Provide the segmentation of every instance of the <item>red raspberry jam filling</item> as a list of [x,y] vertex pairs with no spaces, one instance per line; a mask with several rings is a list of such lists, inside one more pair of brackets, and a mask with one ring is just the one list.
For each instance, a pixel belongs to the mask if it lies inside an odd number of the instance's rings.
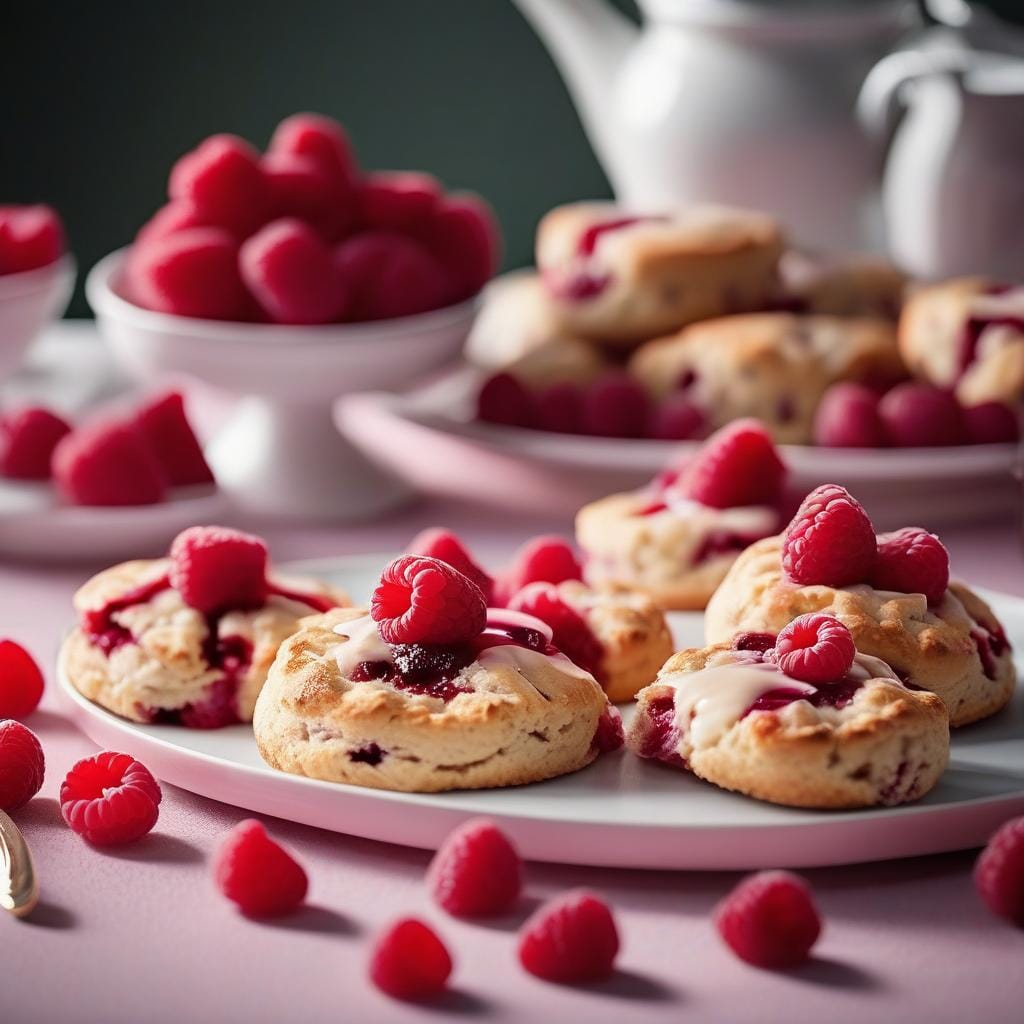
[[[1007,326],[1024,333],[1024,317],[1011,315],[997,316],[979,316],[975,315],[968,318],[963,325],[960,338],[957,365],[957,380],[964,375],[977,358],[980,339],[983,332],[990,326]],[[1011,286],[999,285],[986,289],[984,294],[992,296],[1002,295],[1011,290]]]
[[676,722],[676,711],[674,699],[670,694],[650,700],[646,706],[647,728],[644,734],[642,746],[638,752],[641,757],[659,760],[667,764],[679,767],[685,767],[685,760],[678,754],[679,732]]
[[148,583],[140,585],[100,608],[87,610],[83,615],[81,626],[92,644],[100,649],[108,656],[116,649],[126,644],[135,642],[128,630],[114,622],[113,616],[117,613],[134,606],[147,603],[159,594],[170,587],[169,578],[165,575]]
[[985,676],[993,680],[997,678],[998,672],[997,660],[1009,649],[1010,645],[1001,627],[997,625],[991,628],[979,624],[971,630],[971,635],[976,645]]
[[775,711],[797,700],[805,700],[816,708],[829,707],[840,709],[848,705],[853,699],[855,694],[863,685],[862,681],[848,677],[838,682],[810,684],[815,686],[815,691],[811,693],[785,687],[775,688],[762,695],[747,708],[742,718],[755,711]]
[[620,749],[624,743],[624,727],[620,712],[612,705],[608,705],[599,718],[591,746],[600,753],[608,753]]
[[371,742],[370,744],[349,753],[349,761],[356,763],[364,763],[373,766],[380,764],[386,754],[377,743]]

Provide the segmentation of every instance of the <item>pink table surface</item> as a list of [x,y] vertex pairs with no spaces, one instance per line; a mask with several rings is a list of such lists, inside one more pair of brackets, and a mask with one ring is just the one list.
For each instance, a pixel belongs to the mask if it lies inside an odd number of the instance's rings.
[[[552,986],[522,973],[514,956],[514,932],[523,915],[486,925],[454,921],[430,904],[421,881],[429,855],[271,820],[267,826],[304,861],[312,878],[309,908],[273,925],[245,920],[212,888],[207,861],[220,838],[244,813],[168,786],[155,832],[134,847],[108,853],[89,848],[62,824],[55,798],[65,771],[95,748],[62,717],[52,691],[29,722],[45,745],[49,769],[41,795],[16,815],[34,851],[43,887],[43,903],[27,923],[0,914],[0,1021],[11,1022],[331,1021],[405,1021],[468,1017],[499,1021],[776,1021],[1019,1021],[1024,1003],[1024,933],[994,920],[980,905],[970,880],[973,853],[808,872],[827,924],[815,961],[800,971],[776,975],[743,965],[723,947],[710,925],[709,910],[738,878],[730,873],[651,873],[529,865],[529,904],[574,885],[602,891],[616,909],[623,941],[619,973],[610,983],[581,990]],[[530,531],[568,528],[566,522],[517,523],[513,530],[499,513],[433,504],[363,528],[266,530],[278,560],[398,549],[422,525],[445,522],[461,530],[486,554],[502,555]],[[449,944],[457,962],[450,996],[428,1009],[394,1003],[368,985],[364,970],[370,936],[381,924],[413,912],[434,923]],[[59,635],[69,620],[69,597],[91,567],[46,568],[0,565],[0,633],[20,639],[50,667]],[[947,535],[959,573],[980,584],[1024,595],[1024,565],[1013,530],[996,527]]]

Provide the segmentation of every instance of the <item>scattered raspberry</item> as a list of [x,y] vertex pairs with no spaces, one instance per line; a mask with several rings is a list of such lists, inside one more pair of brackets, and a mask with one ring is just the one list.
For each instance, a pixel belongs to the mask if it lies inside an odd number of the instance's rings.
[[38,739],[34,733],[19,722],[12,720],[0,720],[0,810],[11,811],[23,806],[38,793],[44,780],[45,762],[43,751]]
[[932,606],[941,604],[948,587],[950,574],[948,552],[938,537],[920,528],[910,527],[891,533],[881,535],[877,538],[878,550],[872,581],[875,588],[904,593],[923,593]]
[[965,430],[961,409],[950,392],[923,383],[912,382],[897,385],[880,400],[879,411],[891,444],[898,447],[951,446],[964,444]]
[[540,390],[536,396],[537,420],[536,426],[542,430],[560,433],[577,434],[582,433],[583,415],[583,393],[577,385],[567,382],[553,384]]
[[815,414],[813,434],[815,444],[826,447],[878,448],[886,444],[886,432],[879,413],[879,397],[876,392],[862,384],[851,382],[842,382],[834,385],[826,391]]
[[639,438],[645,436],[651,409],[650,398],[641,384],[625,371],[612,371],[603,375],[588,388],[583,397],[582,416],[582,432],[592,435],[607,437]]
[[443,195],[440,183],[431,175],[419,172],[400,171],[371,173],[365,177],[360,187],[359,202],[361,223],[372,229],[403,232],[422,232],[427,226]]
[[789,579],[800,585],[818,584],[839,587],[870,580],[876,560],[877,546],[873,526],[863,507],[843,488],[834,484],[826,484],[817,488],[807,495],[785,532],[782,549],[782,566]]
[[767,871],[755,874],[743,880],[716,908],[714,918],[718,933],[738,957],[755,966],[776,969],[794,967],[806,961],[821,932],[821,921],[808,885],[798,876],[784,871]]
[[713,434],[681,473],[677,487],[686,497],[707,506],[721,508],[775,504],[779,499],[786,476],[786,469],[767,430],[758,420],[744,419],[732,423]]
[[648,426],[648,433],[650,437],[663,440],[688,440],[699,437],[705,426],[705,416],[701,409],[684,393],[673,393],[662,401],[651,414]]
[[556,584],[569,580],[582,580],[582,566],[572,546],[558,535],[541,535],[526,542],[514,556],[511,566],[502,573],[496,583],[496,604],[505,605],[516,594],[530,583],[541,582]]
[[841,680],[852,667],[856,653],[856,647],[849,629],[835,617],[824,613],[804,614],[786,625],[778,635],[771,658],[787,676],[809,683],[826,683]]
[[356,183],[358,172],[347,135],[341,126],[331,118],[311,113],[299,113],[285,119],[277,126],[268,148],[271,154],[285,153],[303,157],[316,163],[330,179],[336,198],[336,208],[344,214],[344,220],[339,226],[339,231],[347,230],[355,214]]
[[437,559],[446,563],[468,578],[479,587],[486,601],[489,607],[493,596],[494,581],[490,575],[476,563],[463,542],[453,532],[435,527],[420,532],[408,545],[407,553]]
[[160,463],[168,483],[172,486],[186,486],[213,483],[214,478],[198,440],[186,416],[183,397],[180,392],[172,391],[152,398],[138,409],[135,416],[135,424],[146,438]]
[[450,914],[461,917],[480,917],[498,915],[511,910],[519,900],[522,886],[522,863],[516,848],[505,834],[491,820],[475,819],[465,823],[450,834],[435,855],[428,870],[427,882],[436,902]]
[[534,582],[513,594],[507,605],[510,609],[531,615],[546,623],[552,630],[554,645],[575,664],[595,675],[599,673],[603,658],[603,648],[581,614],[561,597],[555,584],[543,582]]
[[390,644],[414,643],[443,644],[462,642],[478,635],[486,625],[487,605],[483,594],[478,586],[451,566],[437,559],[420,556],[403,556],[390,563],[385,569],[371,599],[370,612],[382,638]]
[[989,841],[977,860],[974,873],[975,882],[983,901],[993,914],[1008,919],[1018,926],[1024,927],[1024,817],[1019,817],[1005,823]]
[[0,422],[0,475],[11,479],[34,480],[50,479],[53,452],[60,440],[70,432],[71,428],[65,420],[43,407],[29,407],[5,415]]
[[60,258],[65,248],[64,230],[59,216],[50,206],[38,205],[0,207],[0,274],[21,273],[48,266]]
[[538,409],[533,395],[518,379],[508,373],[501,372],[490,377],[483,383],[477,396],[477,418],[483,421],[501,425],[531,428],[536,426],[538,421]]
[[135,841],[150,832],[157,821],[162,794],[159,785],[146,767],[127,754],[105,751],[78,762],[70,771],[61,786],[59,798],[63,817],[71,829],[91,843],[98,846],[126,844]]
[[427,247],[445,269],[449,283],[447,301],[453,303],[473,296],[490,280],[499,262],[501,246],[501,234],[493,212],[488,204],[480,197],[473,194],[465,193],[446,197],[440,200],[421,236]]
[[318,162],[306,156],[284,152],[273,152],[263,156],[261,166],[269,187],[272,218],[297,218],[313,226],[324,240],[332,241],[338,238],[349,225],[352,212],[349,198],[332,177]]
[[1020,423],[1017,413],[1009,406],[1001,402],[992,401],[964,408],[962,412],[969,441],[973,444],[1016,443],[1020,437]]
[[229,609],[258,608],[265,602],[267,593],[267,547],[262,539],[253,535],[218,526],[197,526],[185,530],[174,539],[170,551],[170,582],[187,604],[209,615]]
[[286,324],[322,324],[337,321],[350,306],[350,293],[342,274],[335,265],[331,250],[310,226],[295,218],[282,218],[266,225],[245,241],[238,252],[242,279],[261,308],[272,322]]
[[44,688],[44,678],[35,660],[22,646],[9,639],[0,639],[0,719],[23,719],[33,712],[40,702]]
[[54,451],[52,461],[54,480],[64,499],[76,504],[99,506],[125,506],[155,504],[166,498],[166,484],[161,466],[142,433],[132,424],[119,420],[97,420],[76,429],[61,440]]
[[430,927],[415,918],[404,918],[378,934],[372,949],[369,971],[372,982],[388,996],[405,1000],[423,1000],[443,992],[452,970],[452,960],[444,944]]
[[573,890],[544,904],[525,923],[520,931],[518,951],[520,962],[527,971],[546,980],[565,983],[581,983],[601,980],[611,975],[619,946],[619,939],[614,919],[608,906],[596,896],[584,890]]
[[219,846],[213,858],[213,871],[215,883],[222,894],[237,905],[245,915],[255,918],[280,916],[296,910],[305,900],[308,887],[307,873],[284,847],[269,837],[263,825],[258,820],[246,819],[235,826]]

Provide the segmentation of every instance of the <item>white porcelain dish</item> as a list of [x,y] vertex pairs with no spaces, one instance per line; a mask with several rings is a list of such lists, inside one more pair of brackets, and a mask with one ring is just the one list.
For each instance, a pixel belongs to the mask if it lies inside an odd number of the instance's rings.
[[49,322],[62,314],[70,298],[75,282],[75,264],[72,256],[66,255],[54,263],[39,269],[0,276],[0,382],[4,381],[18,367],[30,343]]

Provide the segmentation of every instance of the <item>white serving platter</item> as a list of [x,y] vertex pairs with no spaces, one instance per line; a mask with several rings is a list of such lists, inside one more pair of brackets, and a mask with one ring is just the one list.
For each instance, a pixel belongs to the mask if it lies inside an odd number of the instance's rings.
[[[582,772],[544,783],[515,788],[428,795],[394,793],[333,784],[280,773],[263,765],[248,726],[206,731],[129,723],[91,704],[61,678],[59,687],[74,721],[95,743],[139,757],[160,779],[201,795],[256,812],[351,835],[420,848],[434,849],[458,822],[483,814],[502,824],[529,859],[591,866],[699,870],[836,865],[964,849],[981,845],[1001,822],[1024,811],[1024,694],[1018,693],[1011,707],[990,721],[955,732],[950,767],[936,789],[920,802],[905,807],[849,812],[812,812],[776,807],[721,790],[684,773],[642,761],[625,751],[603,757]],[[307,562],[281,568],[324,577],[362,600],[376,582],[385,555]],[[1024,600],[990,592],[990,599],[1016,649],[1024,651]],[[679,646],[699,645],[703,639],[700,613],[674,613],[671,621]]]

